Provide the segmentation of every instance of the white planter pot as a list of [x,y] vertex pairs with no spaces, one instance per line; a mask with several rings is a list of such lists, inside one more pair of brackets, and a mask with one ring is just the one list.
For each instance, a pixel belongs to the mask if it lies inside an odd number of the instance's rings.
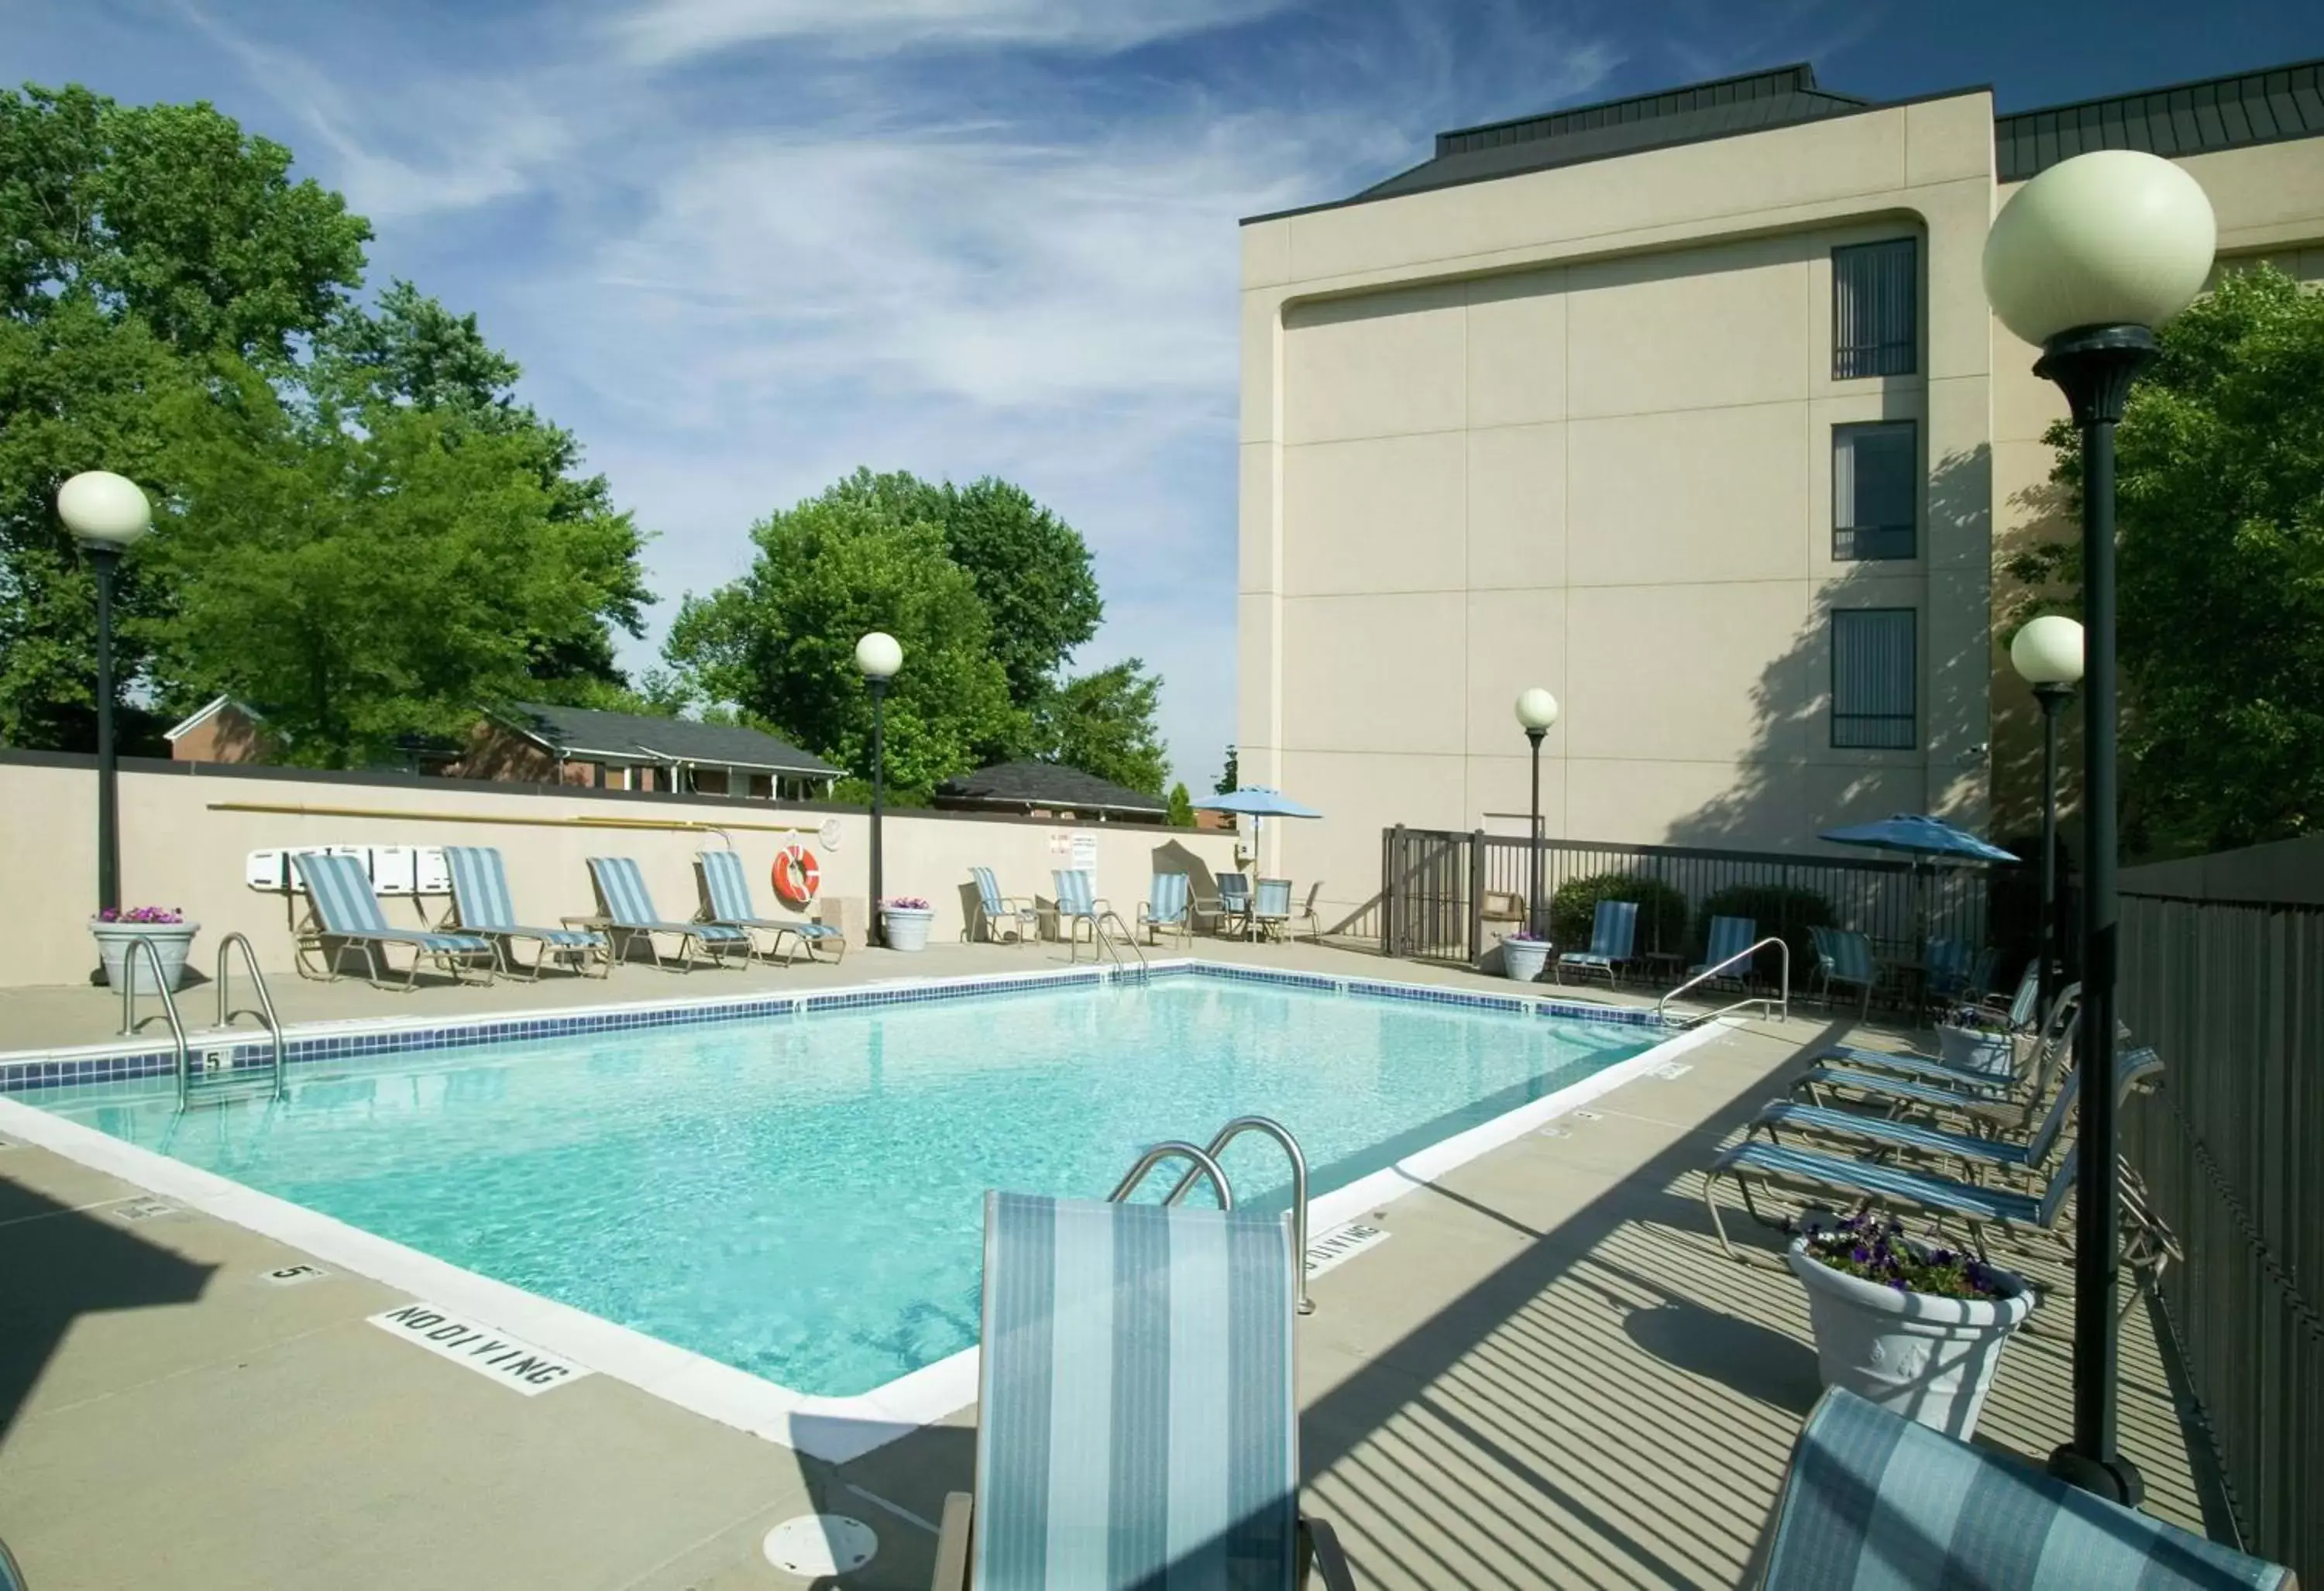
[[882,912],[884,940],[889,949],[905,952],[919,952],[926,948],[934,915],[933,908],[910,908],[885,907]]
[[[201,925],[193,922],[172,924],[110,923],[91,919],[89,928],[97,943],[108,987],[118,990],[123,985],[131,942],[142,939],[152,944],[159,958],[167,987],[173,991],[181,987],[191,944]],[[142,953],[136,955],[134,972],[140,992],[152,992],[152,969]]]
[[2003,1080],[2015,1077],[2016,1071],[2016,1048],[2009,1035],[1951,1026],[1940,1026],[1937,1030],[1940,1057],[1949,1064],[1986,1072]]
[[1960,1300],[1909,1292],[1834,1270],[1806,1255],[1803,1237],[1794,1241],[1785,1258],[1807,1291],[1823,1385],[1844,1387],[1891,1412],[1966,1441],[1972,1435],[2007,1339],[2030,1314],[2036,1299],[2020,1277],[1998,1272],[2009,1293],[1993,1300]]
[[1545,941],[1519,941],[1504,938],[1500,943],[1504,974],[1512,979],[1526,982],[1536,981],[1545,969],[1551,946]]

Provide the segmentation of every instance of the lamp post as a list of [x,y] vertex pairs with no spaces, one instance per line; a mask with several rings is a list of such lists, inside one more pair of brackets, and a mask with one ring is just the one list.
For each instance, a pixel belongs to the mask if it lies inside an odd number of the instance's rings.
[[890,682],[902,665],[902,650],[899,642],[886,632],[872,631],[859,639],[853,656],[872,696],[873,707],[870,864],[871,921],[866,933],[870,943],[885,946],[886,941],[881,908],[883,895],[881,830],[884,801],[884,699]]
[[2158,353],[2152,329],[2185,307],[2200,290],[2215,258],[2217,222],[2195,179],[2162,158],[2121,149],[2079,155],[2041,173],[2014,195],[1992,225],[1982,258],[1985,289],[1995,313],[2017,336],[2043,349],[2034,371],[2061,389],[2081,436],[2083,602],[2087,635],[2084,755],[2085,872],[2082,926],[2072,1440],[2052,1455],[2052,1472],[2098,1494],[2135,1504],[2144,1491],[2136,1468],[2117,1449],[2113,1381],[2118,1344],[2115,1303],[2120,1262],[2116,1144],[2117,707],[2116,660],[2115,433],[2135,376]]
[[1558,719],[1559,706],[1554,695],[1546,689],[1534,686],[1520,693],[1515,703],[1515,713],[1531,745],[1531,822],[1529,832],[1530,860],[1527,933],[1535,937],[1543,936],[1543,864],[1540,805],[1540,759],[1543,738]]
[[142,490],[124,476],[96,470],[73,475],[57,492],[58,517],[92,562],[97,589],[97,889],[99,912],[119,908],[120,902],[114,662],[112,652],[112,604],[120,555],[151,530],[151,507]]
[[2037,1009],[2047,1016],[2061,972],[2056,830],[2058,798],[2057,750],[2057,715],[2084,673],[2084,634],[2082,625],[2061,614],[2038,616],[2021,630],[2009,648],[2013,668],[2031,685],[2043,714],[2043,808],[2042,839],[2041,912]]

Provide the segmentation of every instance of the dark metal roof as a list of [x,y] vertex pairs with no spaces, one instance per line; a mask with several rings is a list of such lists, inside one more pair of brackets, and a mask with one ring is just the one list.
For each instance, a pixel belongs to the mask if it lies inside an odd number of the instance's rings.
[[726,766],[818,777],[839,777],[843,771],[825,760],[764,732],[739,726],[709,724],[687,720],[528,703],[517,704],[504,718],[513,727],[549,746],[559,755],[579,758],[603,756],[653,762]]
[[1151,816],[1167,812],[1165,800],[1117,784],[1067,765],[1035,760],[1021,760],[996,765],[940,783],[935,793],[939,805],[1060,808],[1080,813],[1119,813]]
[[2026,179],[2074,155],[2099,149],[2126,149],[2178,157],[2324,133],[2324,60],[1997,116],[1997,176],[2005,182]]
[[1439,133],[1432,160],[1363,191],[1358,199],[1387,198],[1481,179],[1562,166],[1642,150],[1756,131],[1865,109],[1869,101],[1818,89],[1811,65],[1795,64],[1646,95]]

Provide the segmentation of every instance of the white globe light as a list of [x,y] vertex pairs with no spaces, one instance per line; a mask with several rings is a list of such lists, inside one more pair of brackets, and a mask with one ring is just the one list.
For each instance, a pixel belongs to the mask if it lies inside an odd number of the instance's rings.
[[1559,704],[1547,689],[1534,687],[1523,691],[1516,700],[1515,711],[1517,721],[1526,731],[1546,731],[1554,725],[1559,715]]
[[2195,179],[2166,159],[2130,150],[2101,150],[2076,156],[2043,171],[2013,195],[1991,226],[1982,259],[1986,293],[1996,314],[2019,337],[2038,346],[2059,334],[2084,326],[2129,324],[2153,328],[2168,320],[2199,294],[2215,260],[2218,228],[2209,201]]
[[885,681],[893,677],[900,668],[903,656],[900,645],[893,637],[884,632],[873,631],[863,636],[856,645],[854,656],[857,666],[868,679]]
[[2030,685],[2073,685],[2081,679],[2084,670],[2084,633],[2082,625],[2065,615],[2049,614],[2034,619],[2020,630],[2009,647],[2013,668]]
[[59,518],[78,541],[94,547],[120,550],[134,543],[151,529],[151,507],[143,491],[128,479],[110,472],[94,471],[77,474],[64,483],[56,495]]

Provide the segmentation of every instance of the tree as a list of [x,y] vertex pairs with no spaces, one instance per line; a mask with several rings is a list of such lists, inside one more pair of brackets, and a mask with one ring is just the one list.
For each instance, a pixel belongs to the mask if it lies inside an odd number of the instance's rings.
[[1214,785],[1214,793],[1221,795],[1231,794],[1239,788],[1239,754],[1237,747],[1231,743],[1226,750],[1223,771]]
[[1182,780],[1172,786],[1167,799],[1168,804],[1166,820],[1170,826],[1183,828],[1197,827],[1197,821],[1187,787]]
[[[2118,434],[2119,618],[2126,846],[2136,853],[2223,849],[2324,828],[2324,300],[2272,268],[2236,274],[2161,330],[2162,355],[2134,390]],[[2081,562],[2078,542],[2041,547],[2011,561],[2008,572],[2032,588],[2013,614],[2017,623],[2045,608],[2078,609]],[[2054,478],[2078,494],[2081,477],[2078,436],[2061,423],[2047,437],[2060,454]]]
[[164,458],[172,488],[144,559],[172,593],[169,612],[144,622],[158,676],[259,703],[288,760],[316,766],[351,766],[384,755],[405,734],[463,736],[484,707],[501,706],[530,694],[536,638],[580,633],[620,598],[633,576],[634,534],[622,518],[565,518],[535,469],[533,437],[484,428],[461,414],[374,400],[344,407],[326,397],[309,409],[247,364],[222,363],[215,392],[181,393],[171,409],[177,439]]
[[1022,738],[1024,728],[1010,700],[1006,673],[991,651],[991,621],[968,575],[946,557],[942,529],[925,520],[900,518],[892,504],[857,488],[859,476],[752,528],[758,556],[746,575],[705,598],[688,597],[673,626],[665,656],[695,697],[737,707],[809,750],[868,777],[872,700],[853,658],[856,641],[867,631],[884,629],[902,644],[905,662],[888,695],[885,722],[887,778],[900,800],[924,799],[940,780],[978,766]]
[[1135,658],[1065,684],[1042,699],[1036,709],[1032,748],[1037,754],[1148,794],[1161,795],[1168,770],[1167,751],[1154,722],[1161,679],[1144,673],[1142,661]]

